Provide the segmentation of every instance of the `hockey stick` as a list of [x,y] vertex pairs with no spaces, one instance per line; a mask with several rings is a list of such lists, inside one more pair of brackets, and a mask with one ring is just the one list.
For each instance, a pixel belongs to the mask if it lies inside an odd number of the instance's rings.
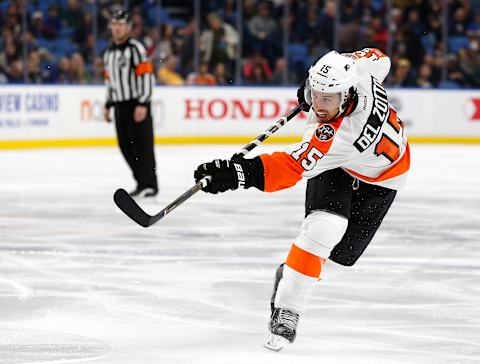
[[[211,176],[206,176],[175,200],[155,215],[150,215],[145,212],[124,189],[118,189],[114,194],[114,202],[127,216],[140,225],[144,227],[149,227],[157,222],[200,190],[208,185],[211,180]],[[242,156],[242,157],[259,145],[293,118],[301,111],[305,108],[306,104],[300,104],[293,109],[286,115],[281,118],[272,125],[255,139],[245,146],[237,155]]]

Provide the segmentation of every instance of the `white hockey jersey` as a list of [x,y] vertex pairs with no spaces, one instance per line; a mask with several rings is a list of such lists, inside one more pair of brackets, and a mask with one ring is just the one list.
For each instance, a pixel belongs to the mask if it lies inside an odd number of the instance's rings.
[[382,84],[390,69],[390,59],[379,50],[374,48],[366,48],[353,54],[362,76],[357,87],[358,102],[350,107],[344,115],[326,123],[319,123],[313,111],[309,112],[305,131],[302,142],[292,145],[283,152],[260,155],[265,171],[264,190],[270,192],[293,186],[303,177],[312,178],[327,170],[340,167],[353,176],[365,182],[397,190],[403,186],[410,166],[410,152],[403,125],[396,112],[388,102],[388,96]]

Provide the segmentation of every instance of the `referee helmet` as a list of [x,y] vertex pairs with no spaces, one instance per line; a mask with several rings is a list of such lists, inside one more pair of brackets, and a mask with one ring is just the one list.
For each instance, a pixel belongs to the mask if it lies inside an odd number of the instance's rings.
[[127,24],[131,23],[132,18],[131,17],[130,13],[124,9],[120,8],[121,9],[116,9],[111,16],[110,21],[113,22],[125,23]]

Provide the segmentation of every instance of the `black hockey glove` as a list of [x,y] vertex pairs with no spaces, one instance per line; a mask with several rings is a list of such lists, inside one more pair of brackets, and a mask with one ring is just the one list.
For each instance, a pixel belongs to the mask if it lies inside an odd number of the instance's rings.
[[306,99],[305,95],[306,91],[309,92],[308,90],[305,90],[306,84],[308,77],[308,73],[307,76],[303,82],[300,86],[297,91],[297,98],[299,105],[304,104],[304,107],[301,109],[306,112],[309,111],[309,110],[311,106],[307,100]]
[[259,157],[252,159],[245,159],[236,155],[230,160],[215,160],[211,162],[202,164],[198,166],[194,173],[195,182],[197,182],[206,176],[211,176],[212,180],[203,190],[204,192],[215,194],[229,190],[234,190],[240,187],[245,188],[255,187],[262,190],[264,185],[263,172],[264,174],[263,165]]

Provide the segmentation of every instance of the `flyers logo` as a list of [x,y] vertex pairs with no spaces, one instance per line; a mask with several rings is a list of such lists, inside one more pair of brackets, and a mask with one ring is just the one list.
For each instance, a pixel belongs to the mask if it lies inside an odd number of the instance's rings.
[[315,134],[316,137],[319,141],[324,142],[331,140],[335,135],[335,129],[329,124],[322,124],[316,129]]

